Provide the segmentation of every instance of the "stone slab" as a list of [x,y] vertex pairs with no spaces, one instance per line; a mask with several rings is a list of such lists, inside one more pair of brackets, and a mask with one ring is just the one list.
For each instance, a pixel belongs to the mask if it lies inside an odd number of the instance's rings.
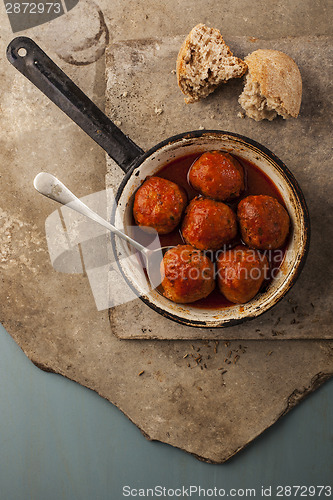
[[[223,462],[238,452],[303,398],[331,376],[333,370],[332,343],[327,341],[264,341],[233,342],[229,344],[210,342],[119,340],[110,329],[107,311],[97,311],[86,274],[59,273],[51,266],[45,235],[45,220],[55,209],[54,203],[37,195],[32,187],[32,179],[40,170],[47,170],[57,175],[80,196],[90,195],[105,189],[105,161],[103,152],[30,84],[10,66],[4,57],[0,57],[0,167],[1,181],[0,244],[1,254],[0,321],[35,365],[45,370],[63,375],[95,391],[119,408],[137,425],[148,439],[157,440],[173,445],[209,462]],[[104,102],[104,61],[100,55],[99,14],[95,3],[82,1],[66,17],[22,34],[33,37],[52,58],[102,107]],[[106,0],[98,2],[110,32],[114,26],[125,32],[130,19],[122,20],[122,2],[116,2],[113,10]],[[134,3],[132,13],[139,26],[141,13],[154,11],[154,29],[159,30],[160,7],[158,2]],[[0,49],[1,55],[12,37],[4,9],[0,11]],[[220,13],[220,5],[210,1],[210,12],[213,19]],[[203,20],[199,5],[190,19]],[[163,16],[163,30],[170,25],[170,18]],[[169,2],[166,8],[176,12],[175,3]],[[75,53],[76,58],[66,62],[67,54]],[[182,31],[173,22],[172,29]],[[288,5],[282,2],[276,9]]]
[[[226,40],[235,54],[242,57],[259,48],[282,50],[294,58],[300,68],[303,81],[303,96],[300,114],[297,119],[256,122],[248,118],[243,119],[238,116],[241,110],[237,100],[243,85],[242,80],[234,80],[223,86],[203,101],[187,106],[176,83],[175,62],[183,37],[168,37],[161,39],[132,40],[116,43],[110,46],[107,52],[107,73],[106,108],[108,113],[135,142],[145,149],[172,135],[201,128],[225,130],[241,134],[258,141],[273,151],[293,172],[303,189],[309,208],[312,225],[311,247],[305,268],[293,289],[278,305],[264,315],[250,322],[231,327],[211,330],[180,325],[162,317],[150,309],[138,299],[110,310],[110,320],[114,333],[121,338],[198,339],[278,339],[328,339],[333,337],[332,320],[332,295],[333,272],[328,241],[333,241],[332,211],[333,187],[332,176],[328,175],[331,161],[331,115],[332,89],[329,72],[321,72],[323,54],[329,59],[332,49],[331,39],[325,36],[280,39],[271,41],[244,37],[230,37]],[[123,173],[113,161],[107,157],[108,167],[106,186],[116,191]],[[135,321],[129,326],[127,316],[134,317]],[[155,109],[163,110],[161,114],[156,114]]]

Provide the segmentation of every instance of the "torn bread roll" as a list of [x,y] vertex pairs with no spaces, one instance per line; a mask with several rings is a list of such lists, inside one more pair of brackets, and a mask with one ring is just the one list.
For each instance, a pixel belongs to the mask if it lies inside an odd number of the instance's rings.
[[292,117],[296,118],[299,113],[302,95],[302,81],[300,72],[297,65],[291,57],[280,51],[259,49],[248,55],[245,59],[248,68],[248,72],[246,76],[246,82],[242,93],[239,98],[239,103],[245,111],[247,116],[257,121],[265,119],[272,120],[280,114],[284,119]]
[[191,31],[185,40],[179,52],[177,60],[177,78],[179,86],[185,96],[185,103],[191,103],[206,97],[216,89],[221,84],[232,78],[240,77],[246,72],[247,66],[241,59],[234,57],[230,49],[225,43],[221,34],[217,29],[207,27],[203,24],[197,24]]

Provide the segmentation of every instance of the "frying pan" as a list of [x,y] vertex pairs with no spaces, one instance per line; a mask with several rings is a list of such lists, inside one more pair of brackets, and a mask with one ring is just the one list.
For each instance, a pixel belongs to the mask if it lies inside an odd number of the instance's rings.
[[[145,152],[120,130],[73,82],[41,49],[33,40],[25,37],[16,37],[7,47],[7,58],[14,67],[24,75],[104,149],[126,174],[117,192],[117,209],[114,214],[115,223],[130,233],[132,222],[132,206],[134,193],[148,175],[153,175],[166,163],[186,155],[212,150],[225,150],[254,163],[269,176],[281,193],[289,213],[292,225],[290,242],[278,276],[272,280],[268,288],[246,304],[233,306],[217,310],[196,308],[188,304],[184,305],[176,304],[163,297],[155,290],[148,289],[146,276],[133,258],[134,250],[129,247],[125,247],[122,241],[114,239],[113,244],[119,267],[126,281],[142,300],[157,312],[168,318],[186,325],[209,328],[230,326],[258,316],[274,306],[290,289],[297,279],[304,264],[308,250],[310,234],[309,216],[305,200],[297,181],[281,160],[259,143],[235,133],[216,130],[195,131],[187,132],[168,138]],[[124,253],[132,258],[123,258]]]

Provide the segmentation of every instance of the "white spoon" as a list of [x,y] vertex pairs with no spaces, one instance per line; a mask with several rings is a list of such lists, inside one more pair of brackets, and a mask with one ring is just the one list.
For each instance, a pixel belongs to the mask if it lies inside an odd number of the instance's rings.
[[92,210],[73,194],[64,184],[51,174],[45,172],[41,172],[34,178],[34,186],[37,191],[47,197],[62,204],[67,206],[85,216],[98,223],[127,242],[134,247],[143,255],[149,280],[153,288],[157,288],[161,283],[160,264],[163,258],[164,253],[171,247],[162,247],[152,250],[144,246],[124,233],[104,219]]

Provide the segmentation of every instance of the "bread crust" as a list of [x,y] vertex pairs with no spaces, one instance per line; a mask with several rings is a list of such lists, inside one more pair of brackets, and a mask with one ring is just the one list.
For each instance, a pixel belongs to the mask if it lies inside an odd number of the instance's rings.
[[261,93],[266,98],[278,99],[282,107],[287,114],[295,118],[298,116],[301,104],[302,94],[302,78],[298,67],[293,59],[285,53],[276,50],[262,49],[258,49],[245,58],[252,81],[259,84]]

